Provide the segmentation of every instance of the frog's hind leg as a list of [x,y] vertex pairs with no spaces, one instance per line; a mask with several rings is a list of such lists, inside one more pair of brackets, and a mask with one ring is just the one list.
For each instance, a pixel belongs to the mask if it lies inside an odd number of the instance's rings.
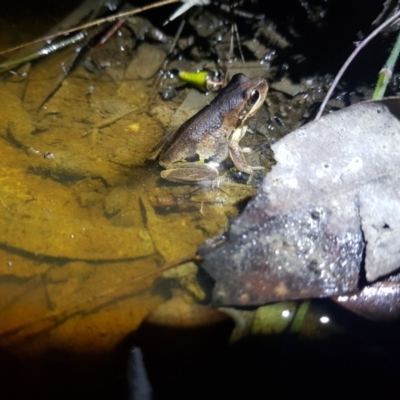
[[203,182],[213,181],[219,176],[219,172],[217,168],[213,166],[208,164],[189,163],[185,164],[183,163],[176,166],[176,168],[169,166],[168,169],[161,172],[161,176],[162,178],[173,182],[191,184],[199,184]]

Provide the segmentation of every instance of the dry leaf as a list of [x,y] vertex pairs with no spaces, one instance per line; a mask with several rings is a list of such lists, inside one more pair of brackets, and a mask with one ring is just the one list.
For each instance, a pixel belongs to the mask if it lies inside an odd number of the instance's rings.
[[400,228],[400,184],[400,123],[397,117],[400,112],[399,99],[388,99],[381,102],[368,102],[355,105],[308,124],[290,134],[272,146],[277,163],[265,178],[254,200],[249,203],[242,215],[233,222],[229,232],[229,238],[222,246],[205,253],[204,269],[217,281],[214,291],[214,303],[234,305],[252,304],[256,305],[278,300],[328,296],[344,294],[358,289],[360,267],[365,257],[366,278],[370,282],[393,272],[399,268],[398,239]]

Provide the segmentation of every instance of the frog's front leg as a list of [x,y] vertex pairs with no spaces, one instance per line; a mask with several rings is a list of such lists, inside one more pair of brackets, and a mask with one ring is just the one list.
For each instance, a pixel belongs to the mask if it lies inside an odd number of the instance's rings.
[[174,163],[172,164],[162,165],[167,169],[161,172],[161,177],[172,182],[192,184],[197,184],[202,182],[211,181],[215,180],[218,177],[219,173],[218,169],[214,166],[209,164],[195,163]]
[[240,141],[246,132],[247,126],[234,130],[229,143],[229,155],[235,166],[238,170],[245,173],[249,175],[249,181],[251,180],[253,173],[253,169],[259,169],[259,167],[252,167],[248,165],[239,144]]

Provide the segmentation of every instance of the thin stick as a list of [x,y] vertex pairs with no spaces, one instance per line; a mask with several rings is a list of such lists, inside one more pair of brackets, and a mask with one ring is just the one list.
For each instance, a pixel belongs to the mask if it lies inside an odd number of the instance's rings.
[[45,41],[50,40],[61,35],[65,35],[79,30],[86,29],[93,26],[102,24],[102,23],[125,17],[130,15],[134,15],[153,8],[157,8],[166,5],[175,3],[181,0],[164,0],[159,2],[155,3],[118,14],[114,15],[110,17],[99,19],[89,23],[73,28],[37,39],[28,43],[22,44],[6,50],[0,52],[0,54],[3,54],[14,51],[27,46],[37,43],[41,41]]
[[378,27],[365,39],[361,42],[346,61],[340,70],[330,88],[326,95],[316,116],[314,120],[318,120],[321,116],[333,92],[344,73],[348,67],[361,50],[380,32],[395,21],[400,18],[400,11],[392,16],[383,23]]
[[244,64],[245,61],[243,53],[242,48],[240,41],[240,38],[238,28],[236,22],[233,24],[233,28],[237,43],[238,47],[238,49],[241,59],[241,60]]

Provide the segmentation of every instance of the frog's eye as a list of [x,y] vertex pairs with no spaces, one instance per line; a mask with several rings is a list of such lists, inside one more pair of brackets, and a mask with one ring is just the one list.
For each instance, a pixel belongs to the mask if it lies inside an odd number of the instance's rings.
[[258,90],[253,90],[250,96],[250,100],[252,103],[256,103],[259,98],[260,95]]

